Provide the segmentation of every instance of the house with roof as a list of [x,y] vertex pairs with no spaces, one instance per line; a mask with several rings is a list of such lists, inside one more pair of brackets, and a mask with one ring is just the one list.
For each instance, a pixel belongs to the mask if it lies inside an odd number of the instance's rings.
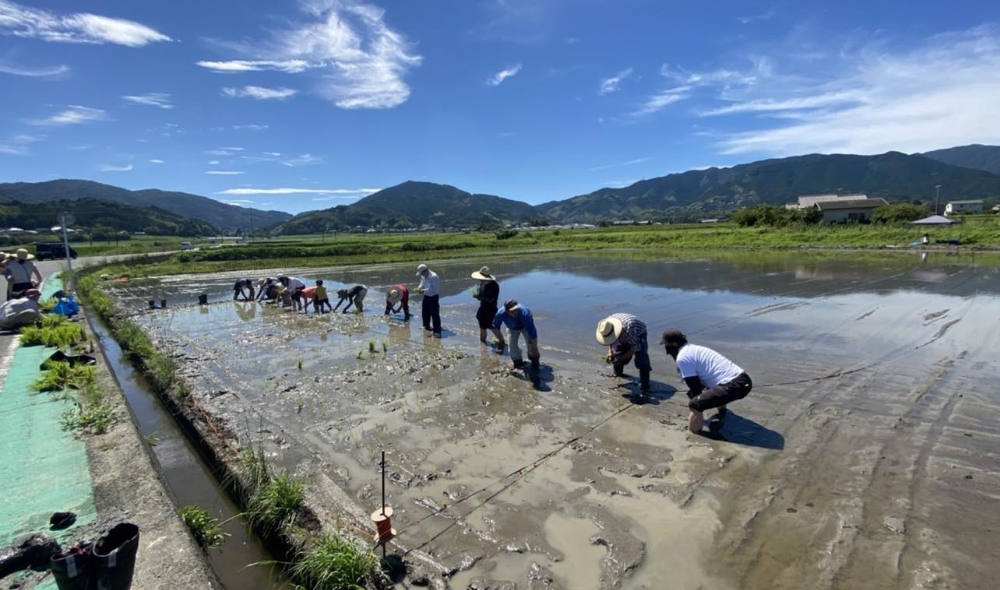
[[786,205],[786,208],[791,208],[804,209],[813,207],[820,203],[830,202],[847,201],[867,200],[869,198],[864,194],[850,194],[846,195],[832,194],[821,194],[817,195],[803,195],[797,198],[797,203]]
[[960,213],[978,213],[982,212],[984,200],[960,200],[948,202],[945,208],[944,213],[946,216],[951,214]]
[[818,201],[814,205],[823,215],[822,223],[841,223],[870,221],[875,208],[889,204],[884,199],[878,198],[870,199],[866,197],[857,199],[842,199]]

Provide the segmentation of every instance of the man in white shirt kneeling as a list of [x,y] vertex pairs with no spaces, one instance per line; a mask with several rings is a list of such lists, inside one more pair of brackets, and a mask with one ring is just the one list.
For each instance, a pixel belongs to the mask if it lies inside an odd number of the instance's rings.
[[715,434],[722,428],[727,412],[726,405],[731,402],[745,398],[752,389],[751,379],[743,369],[719,353],[709,348],[688,343],[685,335],[676,329],[668,329],[663,334],[661,342],[665,347],[667,353],[675,360],[679,372],[690,390],[686,393],[689,399],[689,430],[696,434],[700,433],[705,422],[704,411],[718,407],[718,413],[709,420],[707,425],[710,433]]

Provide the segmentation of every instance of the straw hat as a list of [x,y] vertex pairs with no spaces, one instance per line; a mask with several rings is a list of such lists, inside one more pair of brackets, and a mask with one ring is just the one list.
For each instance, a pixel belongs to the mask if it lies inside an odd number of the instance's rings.
[[622,330],[622,322],[618,318],[608,317],[599,322],[595,333],[595,337],[600,344],[608,346],[617,341],[621,334]]
[[483,266],[480,270],[472,273],[471,277],[478,280],[495,280],[494,276],[490,274],[489,266]]
[[421,264],[417,266],[417,269],[416,276],[421,276],[422,272],[426,270],[428,270],[428,268],[426,264]]
[[393,304],[397,303],[401,298],[401,291],[397,288],[392,288],[387,294],[387,301]]
[[257,280],[257,286],[260,287],[261,287],[266,284],[267,280],[267,279],[262,277]]
[[16,252],[16,258],[20,260],[34,260],[35,256],[31,254],[24,248],[19,248]]

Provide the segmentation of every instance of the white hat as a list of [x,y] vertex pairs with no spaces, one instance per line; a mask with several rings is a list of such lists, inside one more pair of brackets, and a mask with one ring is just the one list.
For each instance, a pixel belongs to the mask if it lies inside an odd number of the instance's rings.
[[494,276],[490,274],[490,270],[488,266],[483,266],[480,270],[472,273],[471,277],[478,280],[495,280]]
[[422,272],[428,269],[427,265],[425,264],[420,264],[419,266],[418,264],[416,276],[420,276]]
[[598,342],[603,345],[610,345],[619,339],[622,331],[622,322],[617,318],[609,317],[602,320],[598,323],[595,335]]
[[35,256],[31,254],[24,248],[19,248],[16,252],[16,258],[20,260],[34,260]]
[[401,298],[401,291],[397,288],[392,288],[387,294],[387,301],[393,304],[397,303]]

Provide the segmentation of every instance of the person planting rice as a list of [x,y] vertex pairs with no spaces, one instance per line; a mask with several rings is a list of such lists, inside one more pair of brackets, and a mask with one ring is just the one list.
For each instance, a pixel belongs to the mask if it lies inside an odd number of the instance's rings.
[[243,278],[236,281],[233,288],[234,289],[233,298],[234,301],[242,298],[243,301],[251,301],[255,299],[255,294],[253,282],[247,278]]
[[368,290],[366,286],[358,284],[350,288],[339,289],[337,292],[339,299],[338,304],[334,307],[332,311],[336,312],[342,303],[348,302],[343,311],[343,313],[347,314],[352,304],[356,307],[358,313],[363,313],[363,302]]
[[492,324],[492,330],[498,341],[498,346],[501,350],[506,344],[499,326],[506,325],[510,339],[510,355],[515,369],[522,369],[525,365],[518,342],[521,336],[525,337],[527,349],[527,355],[530,361],[532,370],[539,370],[540,354],[537,342],[537,332],[530,309],[522,306],[515,300],[511,299],[505,302],[503,309],[497,313]]
[[270,277],[260,277],[257,282],[258,291],[257,300],[268,299],[269,301],[273,301],[277,298],[280,291],[280,284],[277,279]]
[[333,310],[329,300],[328,292],[322,279],[316,280],[315,292],[315,297],[313,305],[317,313],[326,313],[325,308],[329,308],[329,312]]
[[[409,289],[403,284],[397,284],[394,288],[390,289],[386,295],[386,302],[385,315],[392,313],[397,313],[403,310],[404,317],[404,321],[409,321],[411,316],[409,308]],[[398,303],[398,307],[393,307]]]
[[279,274],[278,279],[283,286],[289,290],[295,309],[298,311],[302,309],[302,292],[306,287],[305,283],[301,279],[294,277],[289,277]]
[[647,331],[646,325],[635,315],[627,313],[618,313],[601,320],[598,324],[596,332],[596,338],[599,343],[609,347],[606,357],[606,362],[611,363],[614,369],[614,374],[621,378],[624,374],[624,367],[634,359],[635,365],[640,374],[640,389],[644,392],[649,391],[651,366],[648,354]]
[[689,388],[687,395],[689,399],[689,430],[696,434],[700,433],[705,422],[703,412],[709,409],[718,408],[718,412],[708,423],[708,428],[711,433],[717,433],[723,426],[727,413],[726,404],[745,398],[752,389],[751,379],[743,369],[717,352],[709,348],[688,343],[685,335],[676,329],[668,329],[663,334],[661,342],[665,347],[667,354],[675,360],[679,373]]

